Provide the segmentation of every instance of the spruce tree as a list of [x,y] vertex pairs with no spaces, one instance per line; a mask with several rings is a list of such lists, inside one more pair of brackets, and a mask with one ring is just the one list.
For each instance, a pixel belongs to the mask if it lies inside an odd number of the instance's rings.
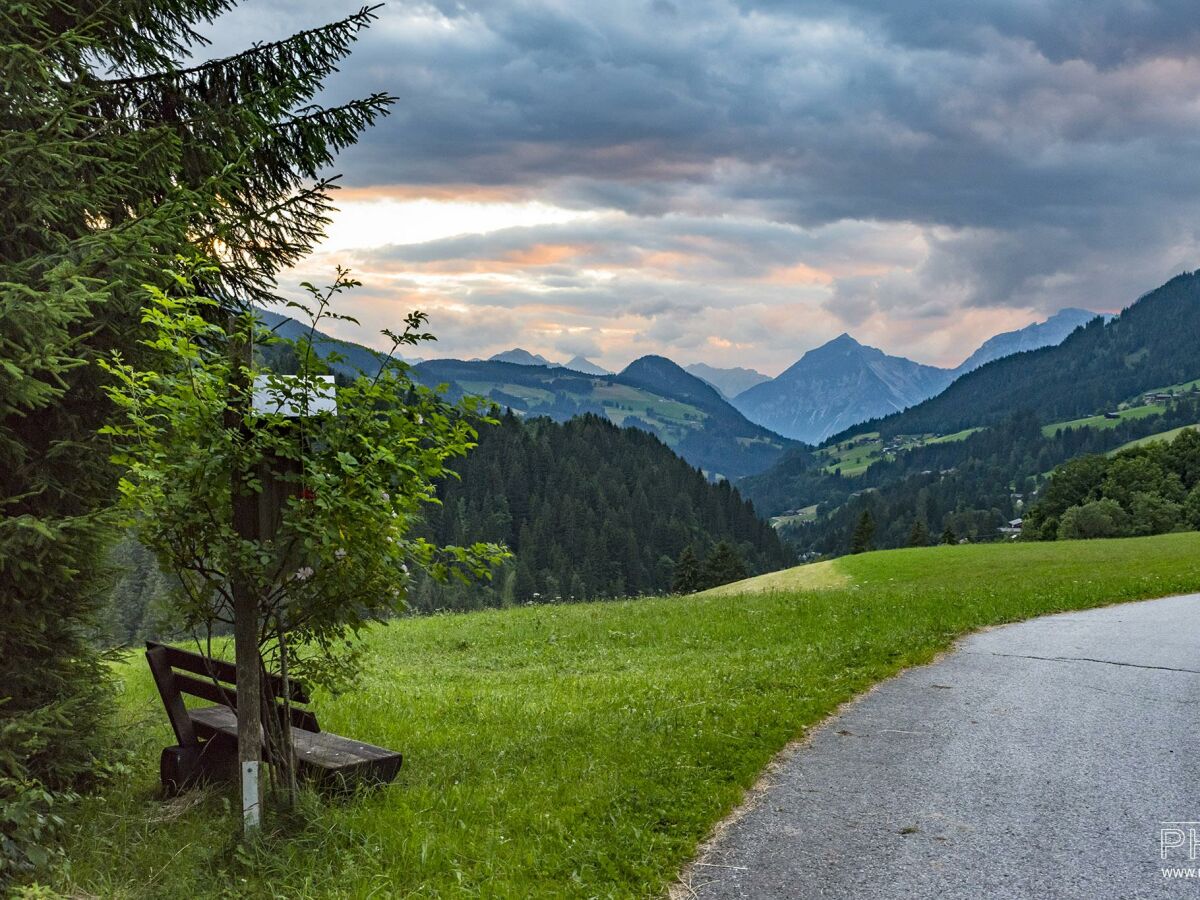
[[941,541],[943,545],[952,545],[957,543],[957,538],[952,528],[948,524],[943,531]]
[[712,587],[741,580],[747,577],[745,565],[740,555],[735,547],[727,541],[720,541],[714,548],[705,561],[703,579],[704,587]]
[[875,522],[870,510],[864,510],[860,517],[853,534],[850,552],[854,555],[872,550],[875,530]]
[[88,642],[97,604],[106,592],[106,549],[112,538],[103,513],[112,500],[117,477],[97,429],[112,416],[94,360],[117,350],[133,361],[144,357],[140,319],[146,283],[170,288],[178,257],[210,256],[219,268],[205,292],[231,307],[272,300],[276,274],[311,250],[329,218],[331,179],[319,173],[385,109],[390,99],[380,94],[327,109],[310,102],[375,14],[366,8],[338,22],[220,59],[190,65],[189,54],[204,41],[197,29],[234,5],[234,0],[119,0],[107,3],[36,0],[0,7],[0,361],[0,618],[0,754],[12,777],[0,779],[0,842],[8,847],[0,866],[16,867],[39,861],[38,836],[8,834],[9,811],[49,823],[44,796],[79,784],[103,740],[105,670]]
[[690,594],[702,589],[702,575],[699,560],[689,544],[684,549],[675,563],[671,593],[682,594]]
[[928,531],[924,522],[920,519],[915,519],[909,533],[908,540],[908,546],[913,547],[923,547],[927,545],[929,538]]

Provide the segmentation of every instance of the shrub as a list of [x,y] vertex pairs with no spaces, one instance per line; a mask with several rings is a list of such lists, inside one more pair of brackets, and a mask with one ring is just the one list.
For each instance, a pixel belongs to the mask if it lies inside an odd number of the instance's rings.
[[1139,492],[1132,495],[1130,503],[1131,533],[1136,536],[1160,534],[1171,531],[1180,526],[1184,519],[1182,505],[1167,499],[1157,493]]
[[1061,518],[1057,538],[1066,540],[1117,537],[1128,534],[1129,526],[1129,516],[1115,500],[1103,499],[1071,507],[1065,511]]

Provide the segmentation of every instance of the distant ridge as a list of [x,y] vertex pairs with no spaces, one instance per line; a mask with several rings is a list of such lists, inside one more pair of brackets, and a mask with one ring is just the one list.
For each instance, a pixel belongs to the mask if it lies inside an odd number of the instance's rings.
[[559,365],[538,354],[534,354],[521,348],[514,348],[490,356],[488,361],[507,362],[520,365],[535,366],[554,366]]
[[609,375],[613,373],[594,363],[582,355],[577,355],[560,367],[575,371],[595,375]]
[[1101,314],[1077,308],[1065,308],[1043,322],[1035,323],[1018,330],[999,334],[985,341],[976,351],[954,370],[956,376],[968,373],[993,360],[1016,353],[1028,351],[1059,344],[1077,328],[1086,324]]
[[684,367],[687,372],[711,384],[727,398],[731,399],[751,387],[771,380],[769,376],[763,374],[753,369],[740,367],[726,368],[713,367],[704,363],[695,363]]

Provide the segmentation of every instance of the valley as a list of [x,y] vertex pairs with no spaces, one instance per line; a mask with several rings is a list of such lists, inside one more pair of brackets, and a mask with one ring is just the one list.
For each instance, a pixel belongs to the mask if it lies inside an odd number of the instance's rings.
[[[901,546],[923,534],[930,543],[949,533],[974,541],[995,540],[1034,500],[1056,466],[1082,453],[1108,453],[1172,438],[1200,420],[1195,361],[1189,336],[1196,314],[1197,275],[1185,275],[1146,295],[1115,318],[1070,308],[1044,322],[988,339],[955,370],[922,366],[862,345],[846,334],[806,354],[774,380],[749,369],[723,369],[694,363],[686,369],[663,357],[641,357],[617,374],[589,374],[581,369],[605,370],[580,357],[574,370],[555,365],[549,358],[517,348],[484,360],[435,359],[415,363],[412,376],[428,386],[446,385],[452,396],[477,395],[528,420],[543,415],[561,423],[589,413],[654,435],[713,481],[732,480],[798,552],[809,555],[847,552],[854,523],[869,509],[874,518],[876,546]],[[350,345],[354,362],[370,361],[369,351]]]

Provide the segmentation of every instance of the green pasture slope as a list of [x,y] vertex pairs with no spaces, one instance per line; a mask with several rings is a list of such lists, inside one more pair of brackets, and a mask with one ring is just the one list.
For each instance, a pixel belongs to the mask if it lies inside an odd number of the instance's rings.
[[[894,453],[883,454],[884,443],[879,436],[879,431],[856,435],[848,440],[822,448],[817,454],[830,461],[823,468],[828,472],[836,471],[847,477],[861,475],[875,462],[894,459]],[[900,450],[909,450],[930,444],[952,443],[964,440],[981,429],[975,426],[951,434],[939,435],[899,436]]]
[[865,554],[835,561],[843,586],[830,588],[828,578],[780,578],[781,590],[512,609],[404,620],[373,631],[367,638],[368,667],[360,686],[340,697],[317,696],[322,723],[331,730],[404,751],[405,767],[394,786],[352,799],[304,803],[304,812],[283,823],[277,817],[260,845],[239,850],[228,797],[212,790],[164,803],[157,795],[157,754],[170,735],[143,663],[136,655],[122,668],[121,735],[132,751],[128,773],[104,796],[87,801],[71,823],[72,836],[52,887],[68,895],[112,898],[191,897],[658,897],[715,822],[735,806],[772,755],[856,694],[907,666],[926,662],[966,631],[1047,613],[1200,590],[1200,533],[1124,540],[937,547]]
[[1160,414],[1166,410],[1166,406],[1162,404],[1149,404],[1116,411],[1116,418],[1108,418],[1103,415],[1095,415],[1074,420],[1054,423],[1042,427],[1044,436],[1051,437],[1059,430],[1082,428],[1106,429],[1115,427],[1124,421],[1134,419],[1139,419],[1154,415]]
[[1132,440],[1108,453],[1111,456],[1122,451],[1154,443],[1165,443],[1173,441],[1182,432],[1189,429],[1200,429],[1200,424],[1179,427]]

